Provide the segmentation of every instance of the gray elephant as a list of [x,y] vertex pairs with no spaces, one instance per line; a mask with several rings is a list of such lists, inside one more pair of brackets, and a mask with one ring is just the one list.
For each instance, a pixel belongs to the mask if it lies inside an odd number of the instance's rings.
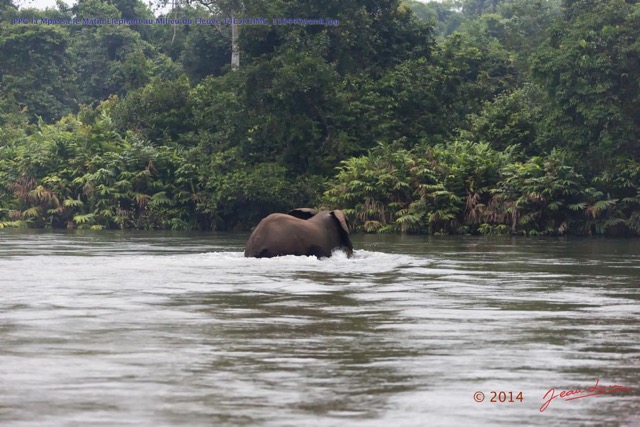
[[321,257],[330,257],[333,249],[342,248],[350,257],[353,252],[353,247],[349,237],[349,228],[346,216],[339,210],[318,212],[309,208],[299,208],[291,211],[287,214],[275,213],[264,218],[255,228],[246,245],[244,256],[248,257],[267,258],[284,255],[301,255]]

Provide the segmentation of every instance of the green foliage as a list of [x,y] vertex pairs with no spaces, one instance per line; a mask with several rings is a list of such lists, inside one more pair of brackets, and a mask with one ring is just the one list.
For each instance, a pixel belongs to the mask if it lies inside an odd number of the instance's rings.
[[270,212],[321,204],[347,210],[357,229],[372,232],[515,234],[529,235],[598,234],[623,236],[640,235],[640,51],[640,5],[635,1],[453,0],[428,4],[399,0],[272,1],[217,2],[218,10],[182,4],[169,14],[172,19],[219,18],[230,10],[242,10],[245,16],[338,18],[339,26],[299,25],[243,26],[240,32],[241,67],[231,73],[229,27],[206,25],[6,25],[13,17],[69,19],[75,17],[152,18],[149,8],[139,0],[81,0],[71,8],[60,3],[55,10],[16,9],[10,2],[0,3],[0,103],[0,227],[216,229],[248,228]]
[[332,206],[339,206],[352,215],[355,228],[366,231],[395,231],[439,233],[470,232],[477,228],[489,198],[489,188],[498,181],[500,168],[510,157],[509,153],[496,153],[485,144],[457,141],[450,144],[431,147],[427,145],[419,146],[412,150],[399,149],[392,145],[382,144],[371,150],[367,156],[346,160],[338,170],[337,179],[325,194],[325,204]]
[[[272,16],[296,17],[300,16],[319,17],[330,17],[339,21],[339,25],[335,27],[316,27],[302,28],[300,32],[294,31],[289,27],[272,27],[270,32],[262,35],[271,38],[275,36],[286,43],[306,35],[314,38],[317,34],[327,38],[329,48],[324,59],[333,64],[340,75],[365,73],[374,76],[403,61],[428,56],[433,47],[432,28],[430,24],[419,20],[405,8],[401,8],[398,0],[346,0],[339,2],[313,2],[309,1],[291,2],[283,2],[278,14],[272,9]],[[263,49],[255,55],[269,54],[271,49],[267,50]]]
[[[158,25],[142,26],[147,32],[141,33],[144,39],[156,45],[161,53],[180,65],[180,69],[178,74],[185,73],[191,81],[198,83],[209,75],[222,75],[228,66],[231,50],[229,39],[228,29],[222,26],[191,24],[184,24],[180,25]],[[198,4],[193,5],[177,5],[173,10],[159,17],[182,21],[189,18],[194,24],[196,18],[203,19],[209,19],[220,18],[220,16],[213,16],[210,11]]]
[[566,152],[554,150],[548,157],[533,156],[525,163],[515,163],[507,165],[502,171],[502,178],[493,192],[494,196],[490,203],[491,223],[502,222],[511,226],[512,232],[531,235],[548,234],[565,234],[572,225],[573,215],[580,203],[581,190],[584,186],[584,178],[570,166],[571,160]]
[[[15,24],[3,23],[0,27],[0,55],[3,59],[0,63],[0,86],[3,94],[11,96],[22,108],[26,108],[33,123],[39,117],[49,123],[71,112],[77,112],[81,104],[96,104],[112,95],[123,95],[148,83],[153,75],[175,78],[182,73],[149,42],[143,40],[141,34],[146,34],[148,26],[132,26],[105,24],[96,25],[82,24],[73,25]],[[141,2],[114,2],[94,0],[83,0],[70,9],[59,3],[59,9],[48,9],[44,12],[31,9],[7,12],[10,16],[9,23],[13,17],[37,20],[46,19],[69,20],[75,18],[117,19],[122,17],[120,8],[130,15],[136,13],[136,19],[152,17],[147,8]]]
[[448,36],[458,29],[464,19],[464,15],[459,10],[455,0],[436,1],[426,2],[411,0],[406,0],[401,3],[406,7],[410,8],[415,15],[420,19],[430,21],[435,23],[435,33],[441,36]]
[[597,175],[598,171],[614,167],[612,161],[620,155],[630,153],[637,158],[638,154],[637,136],[640,132],[640,69],[638,65],[639,45],[637,39],[640,28],[640,4],[621,0],[607,1],[598,0],[590,2],[566,2],[563,16],[553,26],[547,43],[540,48],[533,60],[533,74],[547,93],[545,105],[548,110],[540,133],[540,144],[548,149],[553,146],[567,147],[578,154],[582,170],[590,177]]
[[[627,176],[619,180],[618,184],[630,189],[630,196],[623,199],[616,199],[586,184],[584,177],[574,170],[572,157],[566,151],[554,150],[548,157],[534,156],[524,163],[514,162],[513,153],[493,151],[488,145],[459,141],[451,144],[407,151],[384,145],[378,146],[365,156],[348,160],[338,169],[337,181],[326,191],[324,200],[327,205],[344,207],[346,212],[352,215],[356,229],[368,232],[379,231],[392,231],[442,233],[522,234],[527,235],[602,234],[625,234],[638,232],[638,205],[640,201],[638,189],[639,168],[637,163],[629,164],[625,171]],[[612,177],[602,176],[604,182]]]
[[189,131],[192,122],[189,104],[189,93],[191,89],[187,76],[183,75],[177,79],[165,80],[156,77],[148,84],[142,88],[134,90],[124,98],[113,98],[102,104],[101,108],[108,108],[111,116],[120,132],[128,130],[134,131],[141,138],[159,143],[180,140],[181,136]]
[[535,144],[537,137],[537,125],[542,116],[540,97],[535,87],[529,85],[514,90],[510,92],[502,93],[486,103],[477,115],[473,114],[469,115],[470,122],[468,130],[461,132],[467,137],[474,140],[487,143],[497,150],[504,150],[511,146],[517,146],[529,156],[539,151]]
[[300,177],[293,181],[286,177],[286,168],[274,163],[263,163],[251,164],[244,159],[238,147],[212,155],[210,163],[200,166],[201,180],[204,184],[204,203],[208,212],[215,214],[213,228],[248,228],[256,224],[261,218],[275,211],[285,211],[294,206],[307,205],[312,194],[318,191],[320,183],[310,177]]
[[86,125],[73,116],[65,117],[55,125],[40,125],[38,131],[11,145],[11,156],[3,157],[0,165],[1,193],[8,199],[10,208],[6,214],[11,220],[37,227],[164,228],[191,228],[206,227],[197,216],[198,189],[188,180],[182,179],[180,165],[185,163],[180,150],[170,150],[165,147],[154,147],[130,134],[124,137],[117,133],[109,116],[103,113],[97,117],[92,125]]
[[34,25],[5,25],[0,25],[0,87],[3,95],[8,96],[18,102],[21,108],[26,108],[32,117],[39,116],[47,121],[70,112],[73,106],[73,74],[68,53],[69,40],[66,31],[58,26]]
[[513,66],[512,58],[508,51],[504,49],[496,39],[490,38],[477,38],[464,33],[455,33],[441,43],[441,51],[439,58],[441,73],[446,76],[446,84],[443,88],[441,99],[450,105],[451,114],[447,117],[455,127],[466,127],[469,114],[480,110],[483,105],[483,101],[489,100],[513,87],[518,82],[517,73]]
[[[144,52],[150,49],[137,32],[123,26],[109,25],[84,25],[75,36],[75,41],[70,51],[76,63],[77,77],[83,84],[78,91],[78,102],[89,104],[93,101],[105,99],[110,95],[122,95],[149,82],[152,64]],[[96,15],[100,16],[112,16],[116,19],[120,18],[119,13],[115,10],[108,15]],[[91,13],[84,16],[96,16]]]

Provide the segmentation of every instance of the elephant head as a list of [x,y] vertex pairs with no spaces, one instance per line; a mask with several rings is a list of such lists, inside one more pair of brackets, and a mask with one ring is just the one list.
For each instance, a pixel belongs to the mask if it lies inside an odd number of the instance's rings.
[[347,219],[343,212],[339,210],[316,212],[318,211],[308,208],[297,208],[286,214],[275,213],[266,217],[257,225],[246,244],[244,257],[273,257],[283,255],[301,255],[321,257],[330,257],[333,249],[342,248],[350,257],[353,252],[353,247],[349,237],[349,227]]

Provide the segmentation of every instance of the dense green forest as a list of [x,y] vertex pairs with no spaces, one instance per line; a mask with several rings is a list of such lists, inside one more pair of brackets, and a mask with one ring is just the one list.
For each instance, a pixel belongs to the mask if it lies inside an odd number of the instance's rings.
[[[250,228],[267,214],[300,206],[342,208],[357,230],[385,232],[550,235],[554,234],[640,236],[640,3],[635,0],[453,0],[437,3],[390,0],[219,1],[220,8],[205,8],[195,0],[183,2],[165,16],[179,24],[157,23],[153,11],[140,0],[83,0],[44,11],[18,7],[10,0],[0,0],[0,227],[110,228],[229,230]],[[339,25],[238,25],[239,68],[231,68],[231,25],[196,24],[196,20],[230,17],[337,19]],[[149,19],[149,24],[70,23],[74,19]]]

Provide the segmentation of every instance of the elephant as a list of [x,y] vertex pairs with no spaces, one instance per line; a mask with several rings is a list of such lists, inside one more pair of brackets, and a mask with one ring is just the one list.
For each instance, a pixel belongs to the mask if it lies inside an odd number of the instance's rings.
[[252,233],[246,245],[244,257],[268,258],[285,255],[298,255],[315,256],[319,258],[330,257],[333,249],[339,248],[344,250],[350,258],[353,253],[353,246],[349,237],[349,226],[345,214],[339,210],[317,212],[316,210],[309,208],[297,208],[287,214],[273,213],[261,220]]

